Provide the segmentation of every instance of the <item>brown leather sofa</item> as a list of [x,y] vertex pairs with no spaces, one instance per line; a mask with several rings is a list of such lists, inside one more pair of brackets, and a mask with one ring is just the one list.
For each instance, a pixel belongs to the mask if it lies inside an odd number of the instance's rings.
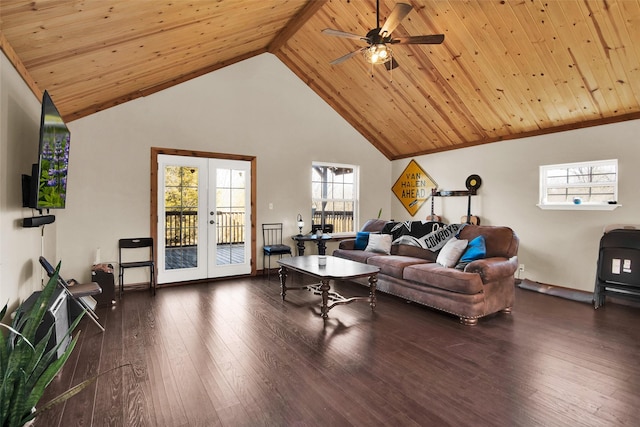
[[[510,313],[514,302],[515,280],[514,275],[518,267],[517,253],[520,239],[509,227],[466,225],[459,233],[459,238],[470,240],[480,235],[484,236],[486,247],[486,257],[467,263],[463,270],[443,267],[435,262],[438,254],[427,249],[403,244],[393,244],[389,255],[355,249],[355,239],[343,240],[333,254],[335,256],[373,265],[380,267],[377,286],[378,290],[455,315],[466,325],[476,325],[479,318],[498,312]],[[363,227],[361,231],[380,232],[388,222],[383,220],[369,220]]]

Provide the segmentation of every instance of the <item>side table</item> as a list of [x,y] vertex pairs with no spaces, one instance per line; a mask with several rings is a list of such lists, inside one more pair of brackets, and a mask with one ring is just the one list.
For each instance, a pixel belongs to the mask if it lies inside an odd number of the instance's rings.
[[318,255],[326,255],[326,243],[329,241],[338,241],[346,239],[355,238],[355,233],[350,233],[330,234],[326,233],[319,236],[317,234],[295,235],[291,237],[296,243],[298,256],[304,256],[305,248],[305,242],[316,242],[318,249]]

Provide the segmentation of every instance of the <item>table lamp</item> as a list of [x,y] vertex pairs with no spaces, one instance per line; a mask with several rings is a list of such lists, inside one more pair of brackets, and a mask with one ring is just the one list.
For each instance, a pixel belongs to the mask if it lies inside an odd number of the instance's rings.
[[302,234],[302,230],[304,226],[304,222],[302,218],[301,214],[298,214],[297,219],[297,225],[299,229],[299,236],[303,235]]

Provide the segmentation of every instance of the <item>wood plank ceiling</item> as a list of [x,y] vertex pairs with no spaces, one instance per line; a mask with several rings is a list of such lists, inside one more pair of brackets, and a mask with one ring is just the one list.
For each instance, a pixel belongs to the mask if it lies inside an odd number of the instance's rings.
[[[0,46],[38,96],[46,88],[67,120],[72,120],[168,87],[262,53],[272,52],[390,160],[508,139],[640,118],[640,0],[403,0],[414,8],[393,33],[395,37],[440,33],[446,36],[442,45],[393,45],[393,56],[401,66],[390,73],[381,65],[372,69],[360,54],[336,66],[328,62],[365,45],[361,41],[326,36],[320,30],[330,28],[363,35],[376,26],[376,0],[175,0],[171,1],[129,0],[2,0],[0,7]],[[380,21],[385,21],[397,0],[380,0]]]

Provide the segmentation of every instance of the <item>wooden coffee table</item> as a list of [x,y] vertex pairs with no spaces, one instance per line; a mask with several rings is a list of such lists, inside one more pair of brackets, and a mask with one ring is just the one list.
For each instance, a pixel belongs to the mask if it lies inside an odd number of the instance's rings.
[[[279,272],[280,276],[281,292],[282,299],[285,300],[287,290],[305,289],[321,295],[322,299],[321,312],[322,317],[327,319],[329,310],[336,306],[358,301],[368,301],[373,311],[376,305],[376,298],[375,294],[377,281],[378,267],[331,256],[326,256],[326,265],[319,266],[319,255],[311,255],[286,258],[277,260],[281,267]],[[368,276],[369,290],[369,297],[344,297],[331,289],[330,280],[349,280]],[[286,287],[286,281],[289,270],[296,271],[319,279],[321,283],[297,287]]]

